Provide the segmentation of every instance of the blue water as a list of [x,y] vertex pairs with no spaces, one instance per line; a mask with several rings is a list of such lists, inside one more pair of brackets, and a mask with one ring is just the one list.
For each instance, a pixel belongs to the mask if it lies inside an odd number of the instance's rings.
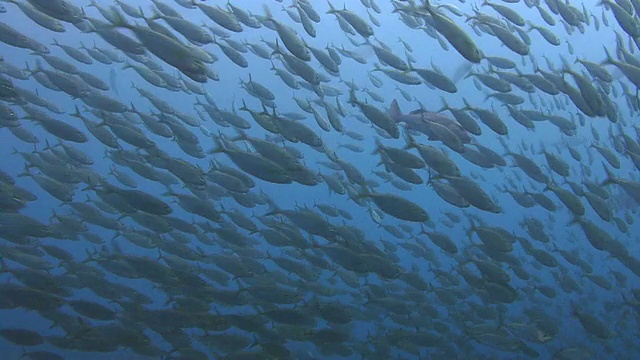
[[[498,215],[471,208],[461,210],[441,200],[427,183],[428,171],[418,171],[425,183],[402,192],[370,172],[384,169],[374,151],[376,132],[350,115],[341,119],[345,129],[364,135],[365,140],[359,143],[335,131],[323,132],[309,113],[303,123],[313,129],[341,159],[354,165],[368,178],[379,181],[376,193],[394,193],[420,205],[430,215],[432,230],[448,234],[461,251],[452,257],[433,244],[418,225],[383,216],[382,225],[410,225],[412,233],[399,240],[373,221],[370,208],[377,208],[373,203],[361,208],[349,197],[331,192],[325,183],[314,186],[272,184],[256,179],[255,193],[264,192],[280,209],[313,208],[314,204],[329,204],[348,212],[353,219],[326,218],[334,226],[349,225],[359,228],[367,242],[383,250],[383,240],[399,245],[397,251],[386,255],[404,272],[414,272],[430,286],[428,290],[416,290],[401,279],[388,280],[371,273],[358,275],[335,264],[330,268],[307,267],[319,273],[318,279],[310,282],[284,270],[266,257],[258,259],[275,278],[278,274],[294,281],[293,289],[304,299],[295,306],[304,310],[316,299],[337,302],[359,310],[358,316],[346,326],[332,325],[319,318],[314,326],[283,328],[270,321],[266,324],[295,359],[391,359],[438,358],[532,358],[549,359],[560,350],[575,347],[588,352],[592,358],[633,359],[638,355],[638,309],[631,291],[640,288],[638,276],[605,252],[593,248],[578,225],[570,225],[573,215],[552,192],[545,192],[559,209],[551,213],[538,206],[526,210],[502,190],[510,178],[519,186],[512,191],[542,191],[545,186],[531,182],[507,155],[509,166],[487,170],[474,165],[440,143],[420,136],[418,141],[444,149],[465,176],[475,180],[503,209]],[[289,4],[274,2],[232,1],[235,5],[260,16],[264,2],[276,19],[292,27],[310,45],[321,49],[330,44],[354,50],[368,61],[364,65],[343,57],[340,74],[327,84],[342,90],[339,101],[351,115],[361,112],[348,104],[350,82],[380,94],[385,102],[378,103],[361,91],[357,98],[386,110],[395,98],[405,113],[421,108],[417,102],[407,102],[396,89],[396,84],[434,112],[442,108],[442,97],[453,107],[463,107],[463,98],[474,106],[494,110],[508,126],[509,134],[501,137],[511,151],[529,156],[559,187],[570,188],[547,167],[542,148],[563,158],[571,167],[570,181],[588,180],[599,183],[605,179],[601,155],[587,146],[593,142],[611,149],[622,162],[615,175],[625,180],[639,179],[631,158],[614,151],[608,131],[623,132],[637,140],[634,128],[637,114],[620,94],[620,82],[633,89],[633,85],[611,65],[606,68],[614,75],[618,96],[609,96],[619,106],[620,123],[612,124],[604,117],[588,118],[572,137],[566,137],[550,122],[537,122],[533,132],[517,124],[498,101],[484,100],[491,90],[478,90],[470,77],[457,82],[458,92],[452,95],[425,85],[413,86],[399,84],[379,72],[372,73],[383,81],[383,86],[376,89],[367,76],[379,60],[361,36],[354,36],[357,47],[348,41],[325,2],[312,2],[321,19],[313,39],[280,8]],[[468,236],[470,216],[529,240],[538,249],[548,250],[560,265],[554,268],[543,267],[516,242],[512,253],[532,277],[529,281],[520,280],[505,264],[496,263],[512,277],[510,283],[519,297],[509,304],[489,304],[456,271],[480,255],[478,235]],[[249,78],[268,87],[275,95],[276,112],[301,112],[292,97],[313,99],[318,96],[304,89],[292,91],[270,69],[272,63],[247,52],[248,68],[241,68],[225,57],[215,43],[202,46],[220,59],[209,66],[220,78],[202,85],[220,109],[230,111],[245,102],[250,109],[261,110],[261,103],[240,87],[239,82]],[[605,60],[603,46],[615,53],[615,32],[627,39],[610,11],[586,2],[586,10],[600,19],[605,15],[610,26],[585,26],[585,32],[568,34],[559,22],[552,28],[544,24],[537,11],[521,4],[500,3],[517,10],[526,20],[552,29],[563,43],[556,48],[532,30],[530,52],[540,67],[546,69],[544,56],[560,70],[563,56],[572,65],[576,57],[598,63]],[[439,67],[449,77],[468,62],[450,46],[449,52],[421,30],[410,29],[400,19],[391,4],[378,0],[381,14],[368,10],[382,25],[374,28],[375,37],[404,59],[404,49],[398,38],[412,45],[417,68]],[[48,46],[51,52],[109,83],[111,71],[115,71],[115,86],[105,93],[146,113],[159,112],[132,87],[132,83],[153,93],[178,110],[197,118],[193,105],[200,96],[152,87],[134,71],[116,63],[84,65],[68,57],[59,47]],[[2,140],[0,168],[39,198],[19,211],[48,225],[53,211],[71,215],[70,208],[41,189],[24,171],[25,160],[15,152],[33,152],[35,147],[16,138],[6,129],[0,129]],[[75,106],[84,107],[81,100],[43,88],[37,81],[12,79],[15,86],[35,91],[64,110],[66,114],[49,114],[82,130],[91,140],[76,146],[94,160],[91,169],[123,188],[109,172],[114,163],[105,153],[106,147],[91,136],[78,119],[71,116]],[[54,245],[69,251],[79,264],[96,252],[143,256],[165,265],[157,249],[149,250],[138,247],[109,230],[88,224],[89,232],[102,238],[102,244],[49,238],[35,239],[31,246]],[[140,330],[169,358],[197,359],[194,355],[179,351],[123,306],[102,298],[89,289],[72,289],[65,301],[81,299],[94,301],[119,313],[112,322],[85,319],[65,304],[59,310],[94,326],[117,323]],[[7,3],[0,20],[46,46],[56,41],[72,46],[97,44],[99,48],[112,48],[97,35],[82,32],[65,22],[65,33],[54,33],[35,24],[13,4]],[[0,359],[19,359],[25,351],[50,350],[67,359],[131,359],[148,358],[122,346],[111,352],[64,350],[48,342],[26,350],[0,337]],[[0,311],[0,328],[25,328],[47,336],[65,336],[64,331],[34,311],[19,306]],[[530,57],[519,57],[486,32],[479,37],[463,19],[444,12],[469,34],[485,55],[506,57],[516,62],[522,73],[534,73]],[[130,280],[105,271],[105,280],[129,286],[153,299],[148,309],[172,309],[168,289],[160,289],[147,279]],[[629,224],[626,233],[599,218],[583,197],[585,217],[623,244],[631,256],[638,255],[638,224]],[[533,308],[541,310],[560,330],[548,342],[514,332],[517,324],[531,325],[526,313]],[[514,87],[513,92],[527,99],[521,107],[555,114],[577,120],[578,109],[563,94],[556,97],[566,105],[566,111],[540,103],[553,104],[552,97],[536,90],[534,106],[525,93]],[[205,222],[204,218],[186,212],[167,196],[165,187],[141,177],[124,166],[116,167],[136,180],[139,189],[163,198],[173,209],[172,215],[188,221]],[[213,154],[199,160],[184,153],[175,142],[144,131],[165,152],[208,171],[210,159],[234,167],[226,154]],[[344,357],[330,352],[334,345],[319,347],[303,336],[329,327],[349,334]],[[637,205],[616,185],[611,185],[609,205],[615,217],[637,219]],[[553,247],[573,252],[592,266],[592,274],[604,276],[614,287],[606,291],[587,279],[581,268],[567,262]],[[604,341],[587,332],[573,312],[576,307],[599,318],[613,334]],[[196,127],[188,127],[198,138],[205,152],[215,146],[212,138],[221,133],[232,138],[236,132],[210,121],[200,124],[210,136]],[[260,235],[237,229],[258,242],[253,248],[265,255],[303,260],[296,249],[271,246]],[[1,43],[0,54],[6,63],[34,68],[38,55]],[[228,197],[212,201],[217,209],[237,209],[265,229],[257,218],[271,210],[264,204],[249,210]],[[291,145],[304,153],[303,164],[315,172],[334,173],[318,162],[329,161],[326,155],[300,143]],[[262,39],[276,41],[277,33],[266,28],[254,29],[244,26],[242,33],[233,33],[231,39],[256,44]],[[384,288],[388,297],[416,311],[403,317],[375,304],[374,290]],[[234,305],[210,303],[210,313],[252,315],[261,310],[247,297],[249,303]],[[519,224],[526,217],[540,219],[552,243],[546,244],[533,240]],[[501,332],[505,340],[518,342],[519,348],[483,343],[471,335],[472,328],[483,325],[486,333]],[[186,233],[189,247],[206,255],[227,253],[214,232],[204,235],[220,244],[204,244]],[[475,141],[501,154],[507,153],[498,136],[478,120],[483,132]],[[215,359],[224,357],[198,341],[203,329],[182,328],[192,342],[186,346]],[[46,139],[53,145],[59,141],[31,120],[23,119],[19,123],[38,137],[37,151],[43,151]],[[214,24],[198,9],[186,9],[166,0],[185,18],[196,24]],[[221,333],[242,335],[259,345],[243,351],[258,351],[268,339],[261,333],[231,328]],[[439,337],[439,346],[408,344],[408,334],[426,332]],[[2,283],[21,284],[10,272],[24,266],[3,256]],[[92,204],[98,198],[85,184],[77,185],[73,200]],[[575,280],[582,293],[563,291],[555,277],[563,274]],[[244,112],[237,113],[252,123],[247,135],[263,138],[267,133]],[[344,6],[368,21],[367,9],[359,1],[349,1]],[[88,16],[100,18],[99,12],[86,1],[73,0]],[[558,294],[553,300],[542,296],[532,285],[552,286]],[[590,175],[568,154],[567,145],[579,150]],[[401,244],[421,243],[429,252],[418,257]],[[444,303],[435,290],[455,291],[459,297],[452,303]],[[43,257],[56,266],[48,272],[52,277],[66,274],[58,259]],[[225,287],[206,279],[206,285],[221,290],[237,290],[240,282],[232,281]],[[417,311],[427,304],[433,306],[439,315],[434,320]],[[472,310],[474,305],[489,311],[502,311],[500,318],[488,317]],[[151,15],[151,2],[124,0]],[[382,140],[386,147],[404,147],[403,137]],[[351,287],[334,270],[355,276],[359,286]],[[333,288],[334,296],[314,294],[313,285]],[[345,143],[356,143],[365,149],[359,154],[339,146]],[[472,13],[470,2],[454,4],[466,15]],[[459,281],[458,285],[448,284],[439,273],[448,273]],[[330,242],[315,235],[312,240],[320,250]],[[396,316],[423,324],[419,326],[401,325]],[[192,266],[215,267],[215,262],[189,261]],[[155,58],[169,74],[179,75],[176,69]],[[189,190],[180,184],[170,187],[173,192],[188,194]],[[463,221],[453,224],[444,213],[457,214]],[[125,217],[120,222],[131,229],[141,227]],[[611,271],[626,275],[626,284],[617,282]],[[471,71],[487,72],[485,61]],[[485,5],[479,9],[496,17],[497,13]],[[0,245],[13,248],[15,243],[2,239]],[[447,325],[448,331],[438,332],[436,323]],[[323,71],[315,59],[310,62],[316,71]],[[210,5],[225,6],[221,1],[206,1]],[[575,56],[568,53],[567,42],[575,49]],[[15,105],[10,105],[20,116],[24,113]],[[273,62],[282,69],[282,62],[274,57]],[[110,1],[97,1],[102,6],[112,5]],[[601,141],[594,140],[593,132],[600,134]]]

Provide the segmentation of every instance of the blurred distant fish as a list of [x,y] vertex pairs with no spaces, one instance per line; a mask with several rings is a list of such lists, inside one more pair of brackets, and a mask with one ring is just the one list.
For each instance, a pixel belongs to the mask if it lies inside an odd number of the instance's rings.
[[468,62],[465,62],[458,67],[454,73],[453,77],[452,78],[453,82],[456,83],[464,77],[465,77],[468,72],[472,68],[473,64]]
[[119,92],[117,87],[116,78],[116,72],[114,68],[111,68],[110,72],[110,76],[109,81],[110,79],[110,85],[111,89],[113,89],[116,94],[119,95]]

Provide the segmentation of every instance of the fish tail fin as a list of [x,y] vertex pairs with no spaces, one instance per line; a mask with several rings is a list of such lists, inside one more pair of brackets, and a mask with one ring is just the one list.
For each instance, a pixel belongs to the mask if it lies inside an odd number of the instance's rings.
[[372,194],[367,187],[363,187],[360,192],[356,195],[355,196],[354,200],[357,200],[370,197]]
[[273,21],[273,15],[269,7],[265,4],[263,5],[263,9],[265,16],[266,17],[271,20]]
[[413,136],[405,129],[405,130],[403,133],[406,144],[404,148],[402,148],[406,150],[417,147],[416,146],[416,142]]
[[424,227],[424,226],[421,222],[420,227],[420,233],[419,231],[418,235],[424,234],[423,235],[429,236],[429,235],[425,228]]
[[416,69],[414,68],[413,68],[412,64],[416,62],[411,60],[416,60],[412,58],[407,50],[405,48],[405,55],[406,61],[408,68],[407,72],[408,71],[413,71]]
[[229,141],[234,142],[244,140],[248,140],[248,137],[246,133],[240,129],[236,129],[236,136],[229,139]]
[[618,183],[618,180],[608,167],[603,163],[603,166],[607,176],[603,182],[602,181],[601,186],[605,186]]
[[243,98],[242,102],[242,106],[240,107],[239,108],[240,111],[245,111],[249,112],[250,111],[246,104],[246,103]]
[[396,99],[394,99],[391,104],[389,111],[390,116],[392,117],[394,121],[398,122],[398,120],[402,115],[402,113],[399,107],[398,103]]
[[42,151],[48,151],[53,149],[56,145],[52,146],[50,144],[48,140],[46,138],[45,141],[45,147],[42,148]]
[[477,229],[477,227],[472,217],[469,217],[470,227],[466,230],[466,234],[471,241],[471,239],[473,234]]
[[602,63],[603,64],[608,64],[613,65],[615,60],[612,57],[610,52],[609,51],[606,47],[607,46],[603,46],[605,52],[606,58]]
[[383,151],[383,146],[379,138],[377,136],[375,139],[375,147],[371,154],[373,155],[381,153],[382,149]]
[[329,2],[331,1],[327,1],[327,2],[329,6],[329,11],[327,11],[327,14],[331,14],[336,12],[337,11],[334,6]]
[[567,226],[570,226],[576,224],[580,224],[582,223],[582,219],[580,217],[576,216],[574,216],[572,220],[568,223],[567,222]]
[[465,106],[463,109],[464,110],[472,110],[473,108],[469,102],[464,98],[463,97],[463,102]]
[[33,175],[30,170],[30,168],[29,164],[24,164],[24,167],[22,172],[17,175],[17,177],[29,177]]
[[350,89],[350,94],[348,102],[350,104],[353,106],[357,106],[356,105],[358,101],[358,100],[355,94],[355,88],[352,86]]
[[112,9],[113,13],[115,16],[115,22],[112,24],[116,27],[120,27],[131,28],[131,26],[127,21],[125,17],[120,11],[120,10],[114,7]]
[[281,55],[282,53],[282,52],[279,46],[278,38],[276,38],[276,40],[275,45],[276,45],[274,50],[273,51],[270,55],[271,57],[275,55]]
[[[282,214],[282,210],[274,203],[270,203],[272,204],[269,204],[269,211],[266,213],[262,215],[264,216],[269,216],[278,215]],[[268,256],[270,256],[269,253]]]
[[209,154],[222,153],[223,153],[227,150],[223,143],[219,137],[214,137],[213,140],[215,145],[212,149],[208,151]]
[[[152,10],[152,14],[150,18],[144,20],[154,21],[159,19],[163,17],[162,16],[159,11],[158,9],[154,8]],[[140,7],[139,7],[141,15],[142,13],[142,8]]]
[[75,105],[75,112],[71,114],[70,115],[79,119],[82,119],[82,115],[77,105]]

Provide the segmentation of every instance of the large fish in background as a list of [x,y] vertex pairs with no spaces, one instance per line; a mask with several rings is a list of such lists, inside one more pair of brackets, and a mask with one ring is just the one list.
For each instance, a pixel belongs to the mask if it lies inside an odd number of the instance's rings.
[[407,114],[403,114],[399,107],[397,100],[394,99],[389,110],[390,116],[398,123],[404,123],[407,129],[416,131],[426,135],[431,140],[439,140],[438,136],[433,132],[431,124],[434,123],[441,125],[447,128],[452,132],[464,143],[470,143],[472,139],[468,132],[459,124],[454,120],[445,115],[438,113],[430,112],[423,109],[414,110]]

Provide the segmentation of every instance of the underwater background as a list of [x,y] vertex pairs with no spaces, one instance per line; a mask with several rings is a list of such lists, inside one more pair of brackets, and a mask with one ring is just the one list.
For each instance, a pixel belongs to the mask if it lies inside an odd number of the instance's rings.
[[0,263],[0,358],[5,359],[578,359],[635,359],[639,354],[640,270],[637,215],[640,198],[640,130],[638,124],[640,74],[638,0],[563,2],[559,0],[430,2],[365,0],[326,3],[321,1],[15,0],[0,3]]

